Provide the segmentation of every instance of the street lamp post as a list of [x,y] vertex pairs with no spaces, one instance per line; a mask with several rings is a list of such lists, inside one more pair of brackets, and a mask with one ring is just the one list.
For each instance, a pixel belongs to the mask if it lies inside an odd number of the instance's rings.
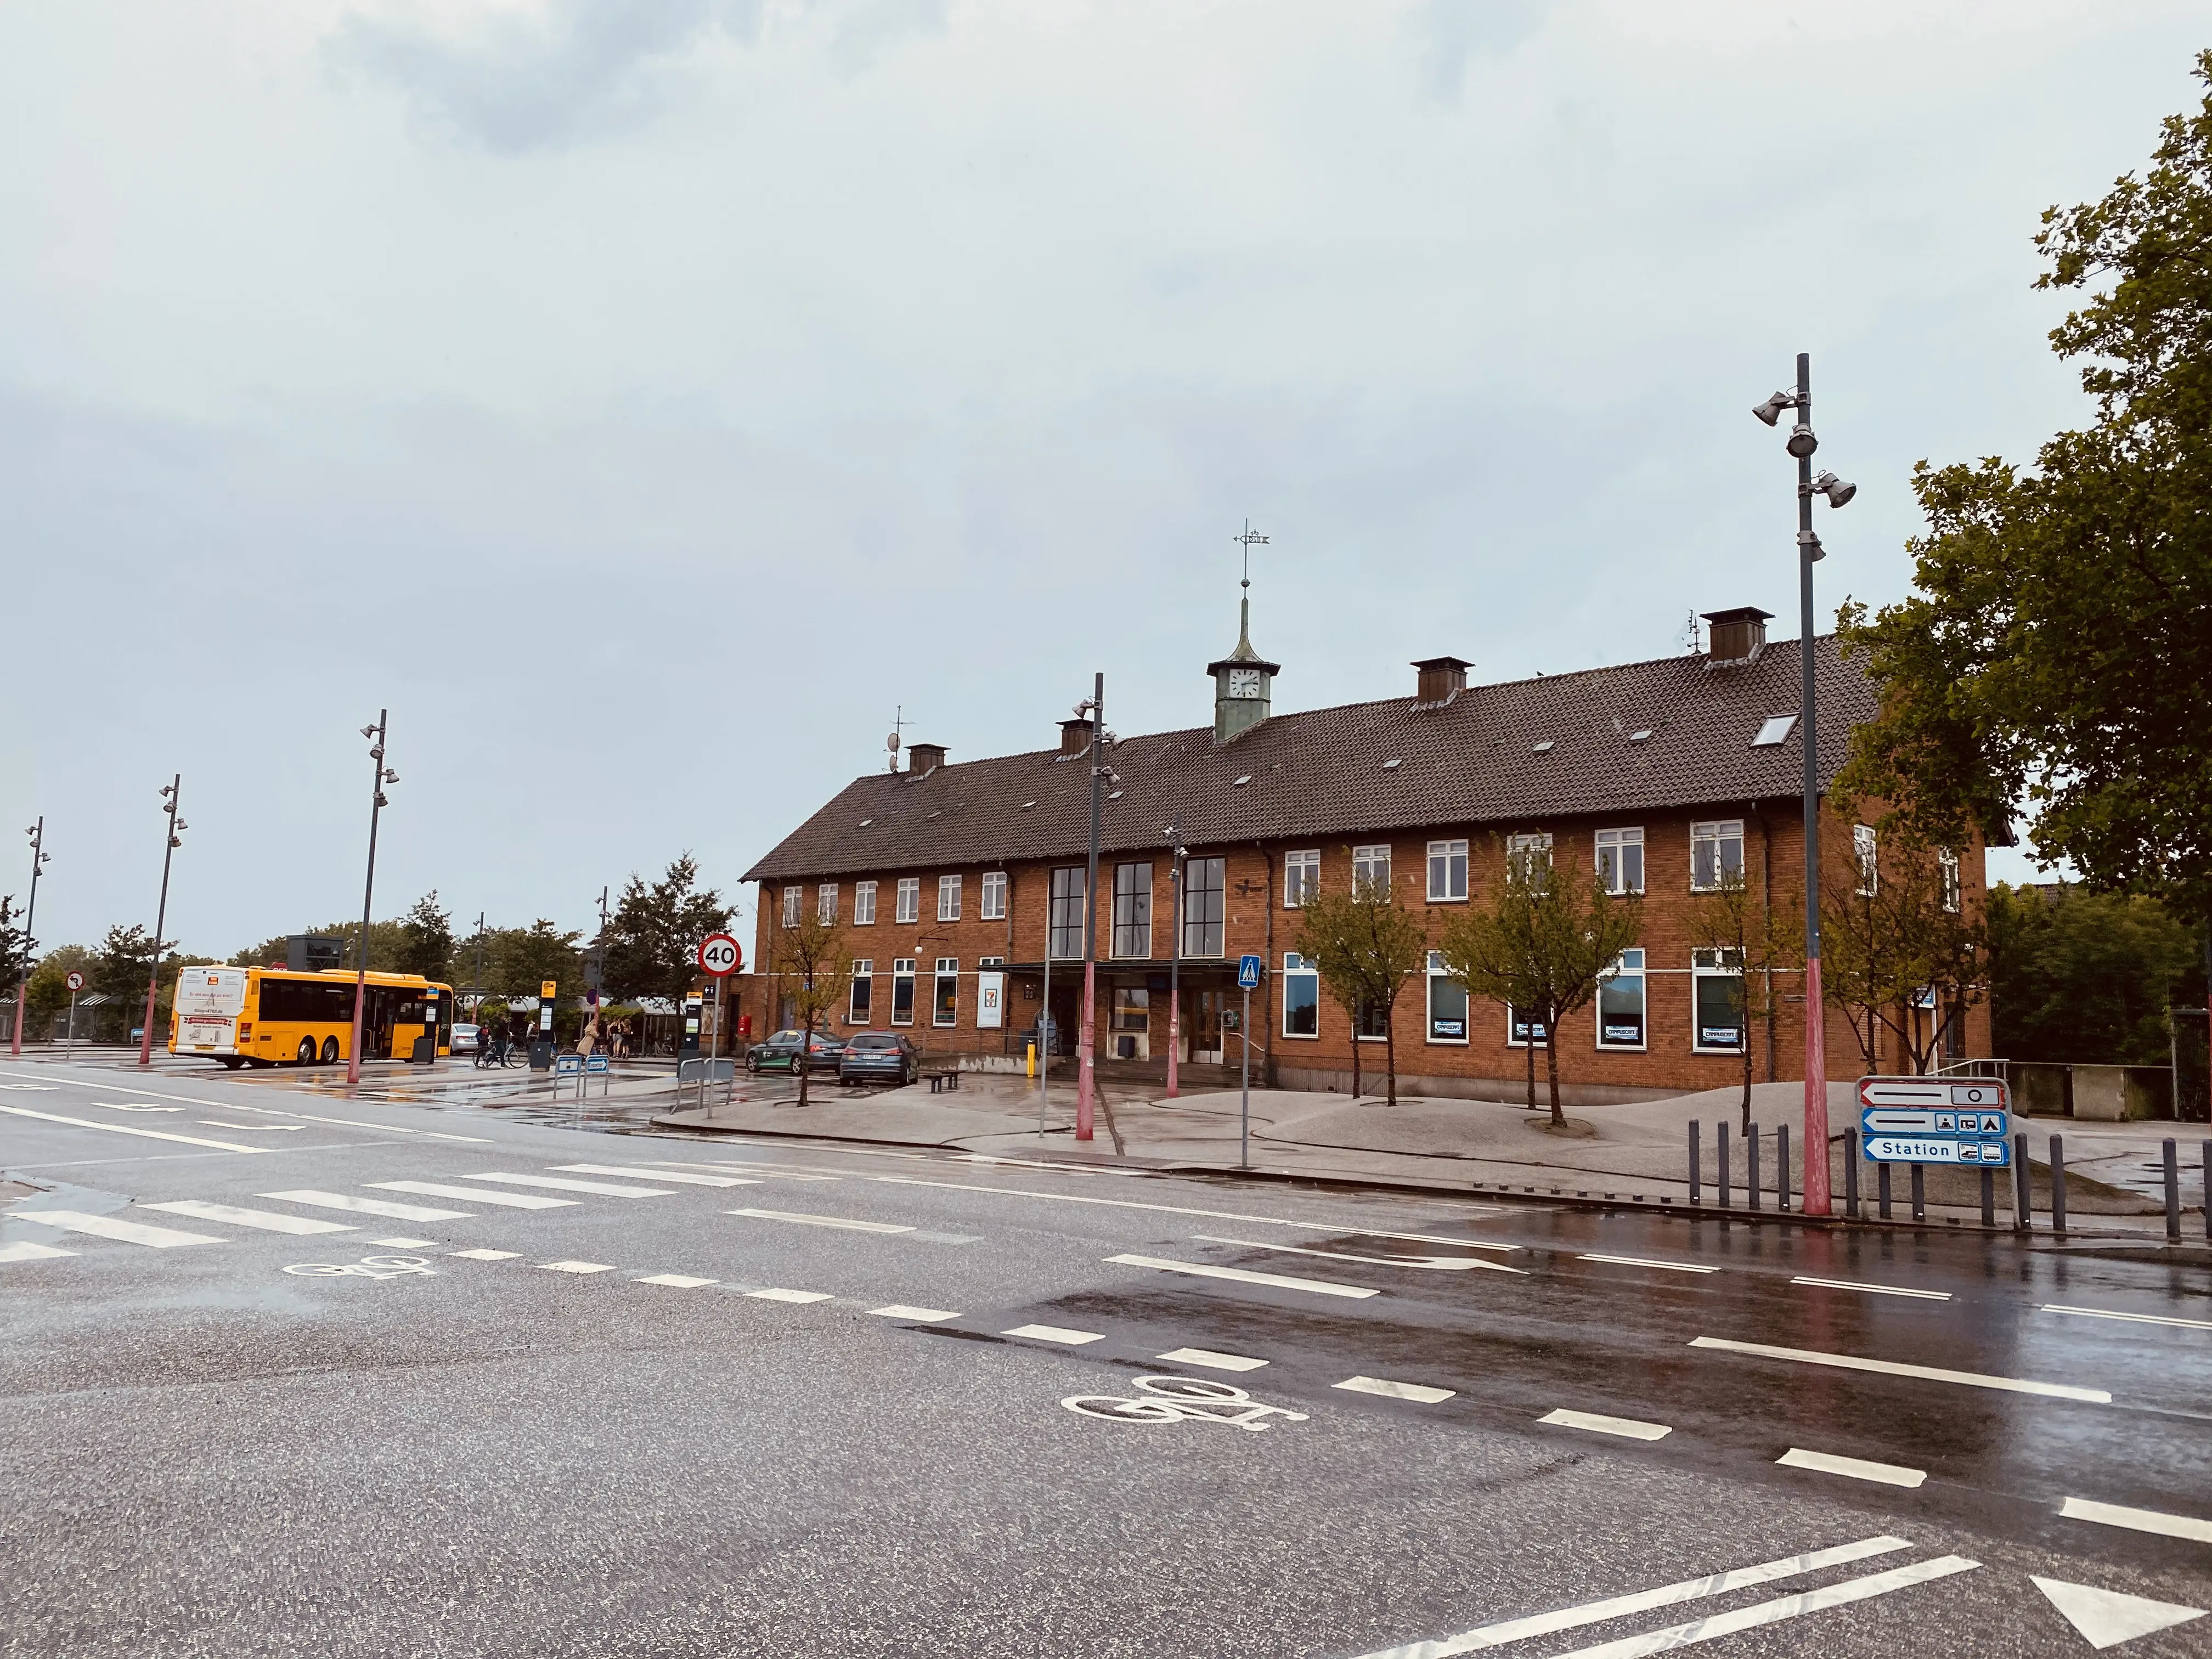
[[1084,934],[1085,975],[1079,1047],[1079,1085],[1074,1136],[1078,1142],[1090,1142],[1094,1137],[1096,980],[1099,849],[1103,785],[1107,769],[1104,757],[1107,733],[1103,716],[1103,674],[1096,674],[1093,697],[1078,709],[1089,714],[1091,723],[1090,825]]
[[142,1029],[142,1042],[138,1064],[143,1067],[149,1066],[154,1021],[166,921],[166,902],[173,851],[181,845],[180,834],[188,827],[178,816],[180,797],[181,774],[173,775],[172,785],[162,787],[167,823],[163,872],[152,951],[152,961]]
[[348,1061],[348,1086],[359,1085],[365,1019],[366,966],[370,933],[377,834],[380,811],[388,803],[383,786],[398,781],[398,773],[384,765],[389,710],[380,709],[377,723],[362,728],[362,735],[372,740],[368,752],[373,763],[372,811],[369,830],[362,920],[356,959],[356,982]]
[[27,981],[31,968],[31,952],[35,947],[34,927],[37,889],[42,866],[52,857],[43,850],[43,815],[27,830],[32,847],[32,868],[28,900],[24,925],[25,959],[19,978],[11,1037],[11,1056],[20,1058],[23,1028],[27,1012]]
[[1813,495],[1826,495],[1832,509],[1848,503],[1856,489],[1826,471],[1814,476],[1810,461],[1819,445],[1810,422],[1809,354],[1796,356],[1796,391],[1777,392],[1752,410],[1765,425],[1775,426],[1783,410],[1797,411],[1786,447],[1796,462],[1798,509],[1797,550],[1800,581],[1802,672],[1800,738],[1802,758],[1802,799],[1805,867],[1805,1076],[1803,1115],[1804,1177],[1803,1213],[1811,1217],[1831,1214],[1823,994],[1820,972],[1819,779],[1813,566],[1825,553],[1812,527]]

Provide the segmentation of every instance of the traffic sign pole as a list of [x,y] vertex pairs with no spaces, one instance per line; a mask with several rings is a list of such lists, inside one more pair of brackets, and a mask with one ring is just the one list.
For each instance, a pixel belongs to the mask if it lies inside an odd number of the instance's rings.
[[1249,1012],[1251,991],[1259,982],[1262,968],[1261,957],[1248,953],[1240,957],[1238,980],[1243,994],[1243,1008],[1239,1032],[1242,1052],[1242,1071],[1240,1117],[1240,1169],[1249,1170],[1249,1069],[1250,1066]]

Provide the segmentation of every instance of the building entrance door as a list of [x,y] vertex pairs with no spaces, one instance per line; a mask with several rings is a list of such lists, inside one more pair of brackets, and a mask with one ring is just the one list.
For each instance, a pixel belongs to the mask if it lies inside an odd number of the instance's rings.
[[1188,1024],[1189,1060],[1192,1064],[1224,1064],[1223,1011],[1228,1005],[1229,992],[1201,990],[1193,994],[1191,1015]]

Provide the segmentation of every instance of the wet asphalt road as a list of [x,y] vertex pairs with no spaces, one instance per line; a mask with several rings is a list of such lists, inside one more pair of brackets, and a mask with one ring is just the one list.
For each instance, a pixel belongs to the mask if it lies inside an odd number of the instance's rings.
[[[1867,1236],[1143,1175],[814,1144],[593,1133],[508,1113],[330,1099],[223,1076],[0,1063],[0,1166],[14,1176],[0,1226],[0,1654],[666,1654],[1364,1656],[1422,1642],[1533,1659],[1655,1652],[1698,1636],[1712,1655],[2062,1655],[2094,1650],[2033,1577],[2145,1599],[2172,1612],[2110,1611],[2100,1633],[2212,1604],[2212,1273],[2148,1253],[2063,1254],[1977,1237]],[[2130,1656],[2212,1652],[2209,1617],[2125,1639]],[[1450,1646],[1482,1626],[1548,1613],[1552,1620]]]

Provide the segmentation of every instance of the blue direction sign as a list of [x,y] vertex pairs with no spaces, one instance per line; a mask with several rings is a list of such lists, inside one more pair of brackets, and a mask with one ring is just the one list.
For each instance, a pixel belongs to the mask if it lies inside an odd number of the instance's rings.
[[2007,1168],[2010,1162],[2008,1099],[2001,1080],[1871,1077],[1859,1079],[1862,1145],[1866,1158],[1875,1162]]
[[556,1075],[571,1075],[582,1073],[585,1068],[585,1057],[575,1054],[563,1054],[556,1056],[554,1068]]
[[1262,969],[1262,959],[1258,954],[1244,954],[1240,958],[1237,982],[1241,988],[1247,989],[1257,988],[1261,982]]
[[585,1057],[584,1068],[586,1074],[601,1074],[608,1073],[611,1068],[610,1056],[601,1054],[594,1054]]

